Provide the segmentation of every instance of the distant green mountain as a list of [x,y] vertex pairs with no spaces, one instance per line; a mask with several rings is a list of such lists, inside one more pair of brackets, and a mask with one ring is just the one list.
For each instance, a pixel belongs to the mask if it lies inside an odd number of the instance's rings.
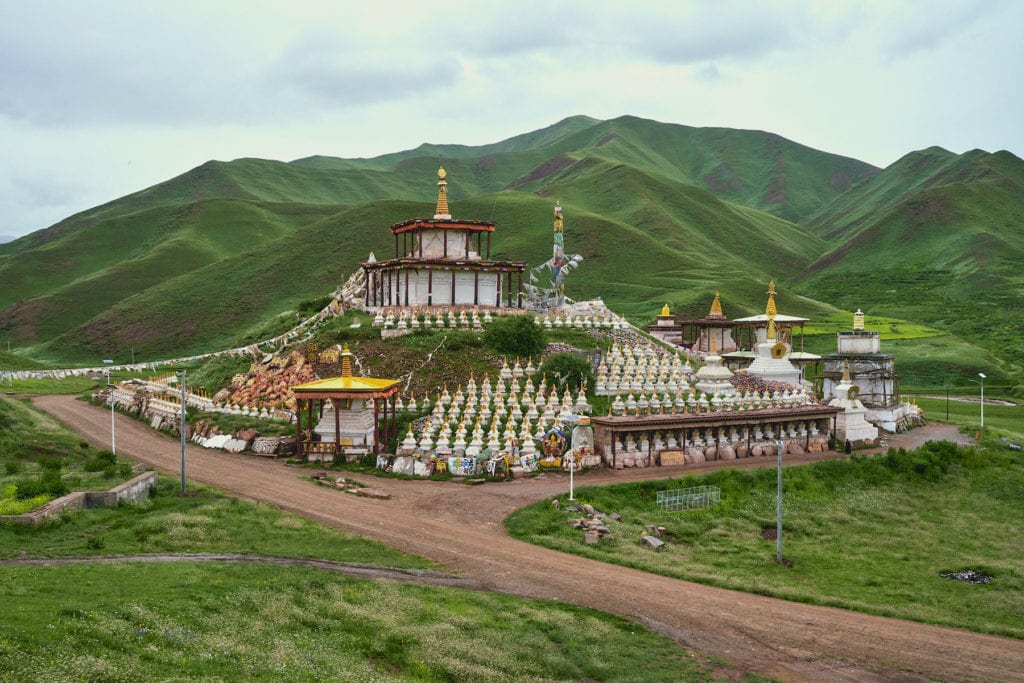
[[482,146],[424,144],[415,149],[369,159],[305,158],[288,163],[255,159],[211,161],[163,183],[69,217],[51,227],[0,246],[0,337],[39,360],[62,362],[125,356],[132,346],[140,359],[211,350],[288,325],[299,303],[327,294],[373,251],[386,258],[394,247],[388,225],[411,217],[433,215],[438,165],[448,169],[451,209],[457,217],[497,221],[493,253],[540,264],[550,256],[552,204],[560,200],[566,213],[566,249],[586,257],[568,285],[574,298],[603,297],[612,307],[644,323],[666,302],[684,316],[703,316],[715,290],[721,290],[727,314],[734,317],[762,311],[768,279],[781,283],[780,305],[788,312],[820,317],[856,307],[948,330],[984,357],[982,366],[1019,374],[1020,348],[1010,337],[1020,334],[1023,161],[1006,152],[953,154],[937,147],[912,153],[883,171],[859,161],[814,150],[770,133],[666,124],[627,116],[605,122],[577,115],[540,130]]

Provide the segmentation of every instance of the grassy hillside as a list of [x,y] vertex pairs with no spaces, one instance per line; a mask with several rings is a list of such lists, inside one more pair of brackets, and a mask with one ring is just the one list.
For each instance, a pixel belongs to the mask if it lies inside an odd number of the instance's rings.
[[[1024,349],[1019,340],[1024,327],[1024,168],[1023,160],[1005,152],[990,154],[977,150],[960,155],[933,148],[909,155],[824,208],[807,226],[831,241],[833,247],[801,273],[798,290],[844,307],[929,323],[977,345],[1002,362],[1002,380],[1019,375],[1024,364]],[[962,358],[968,370],[983,363],[982,357]]]
[[[980,365],[997,367],[1005,378],[1020,377],[1024,351],[1015,341],[1021,330],[1024,162],[1010,154],[973,151],[959,156],[936,147],[912,153],[883,171],[858,161],[806,148],[771,133],[665,124],[627,116],[603,122],[579,115],[530,133],[478,147],[432,144],[371,159],[312,157],[288,163],[255,159],[212,161],[168,181],[76,215],[0,249],[0,337],[34,358],[60,363],[124,356],[130,345],[144,359],[230,346],[270,330],[286,329],[296,304],[329,293],[371,250],[384,257],[392,253],[389,223],[433,213],[438,164],[449,169],[451,211],[458,217],[497,221],[493,255],[541,264],[550,254],[551,205],[560,200],[566,211],[566,249],[586,258],[568,283],[571,297],[600,297],[642,324],[666,302],[683,317],[704,316],[714,292],[721,289],[727,314],[734,317],[762,311],[766,281],[776,279],[784,312],[819,317],[860,307],[872,313],[936,327],[958,345],[987,356]],[[965,357],[958,365],[968,369],[979,363]]]

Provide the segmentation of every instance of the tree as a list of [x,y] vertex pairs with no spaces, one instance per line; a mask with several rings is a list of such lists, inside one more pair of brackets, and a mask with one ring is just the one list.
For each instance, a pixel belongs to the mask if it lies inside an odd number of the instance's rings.
[[545,375],[549,387],[558,387],[561,392],[567,387],[575,393],[584,382],[592,392],[594,385],[594,377],[591,365],[588,359],[573,352],[563,352],[551,355],[542,363],[535,376],[535,382]]
[[514,315],[500,317],[494,320],[487,329],[486,336],[488,345],[499,353],[523,358],[539,356],[546,346],[546,340],[543,329],[536,324],[532,315]]

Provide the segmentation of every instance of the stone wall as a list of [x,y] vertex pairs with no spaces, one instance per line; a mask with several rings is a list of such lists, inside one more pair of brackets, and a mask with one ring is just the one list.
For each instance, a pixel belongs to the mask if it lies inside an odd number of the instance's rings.
[[143,473],[126,482],[106,491],[92,492],[73,492],[43,505],[36,509],[20,515],[8,515],[0,516],[0,521],[32,526],[37,526],[48,517],[59,514],[65,511],[104,507],[116,507],[121,501],[130,502],[137,502],[148,497],[152,488],[156,484],[158,477],[157,473],[152,471]]

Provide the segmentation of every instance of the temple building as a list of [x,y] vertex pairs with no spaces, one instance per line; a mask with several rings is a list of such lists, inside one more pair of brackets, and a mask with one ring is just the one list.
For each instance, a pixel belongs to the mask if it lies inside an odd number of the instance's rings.
[[696,352],[709,353],[713,344],[724,355],[740,351],[742,345],[749,349],[753,346],[755,339],[754,335],[755,325],[752,323],[728,319],[723,311],[720,298],[720,292],[716,291],[708,314],[702,319],[683,321],[679,323],[682,334],[682,345]]
[[916,405],[900,402],[898,376],[895,370],[895,355],[881,352],[880,332],[864,330],[864,313],[858,309],[853,318],[853,329],[837,332],[837,352],[824,356],[823,395],[840,396],[844,382],[851,383],[866,411],[866,420],[889,432],[897,432],[921,423],[922,415]]
[[443,167],[438,170],[438,199],[433,219],[415,218],[390,226],[396,242],[393,259],[377,261],[372,254],[361,266],[366,274],[365,306],[372,310],[382,307],[448,307],[494,309],[503,307],[522,308],[525,262],[490,259],[491,237],[496,225],[492,222],[453,219],[448,206],[446,173]]
[[340,356],[342,372],[340,377],[317,380],[292,387],[296,402],[296,425],[298,458],[330,461],[335,455],[356,456],[388,450],[388,440],[396,437],[396,415],[399,380],[354,376],[352,370],[352,354],[346,344]]

